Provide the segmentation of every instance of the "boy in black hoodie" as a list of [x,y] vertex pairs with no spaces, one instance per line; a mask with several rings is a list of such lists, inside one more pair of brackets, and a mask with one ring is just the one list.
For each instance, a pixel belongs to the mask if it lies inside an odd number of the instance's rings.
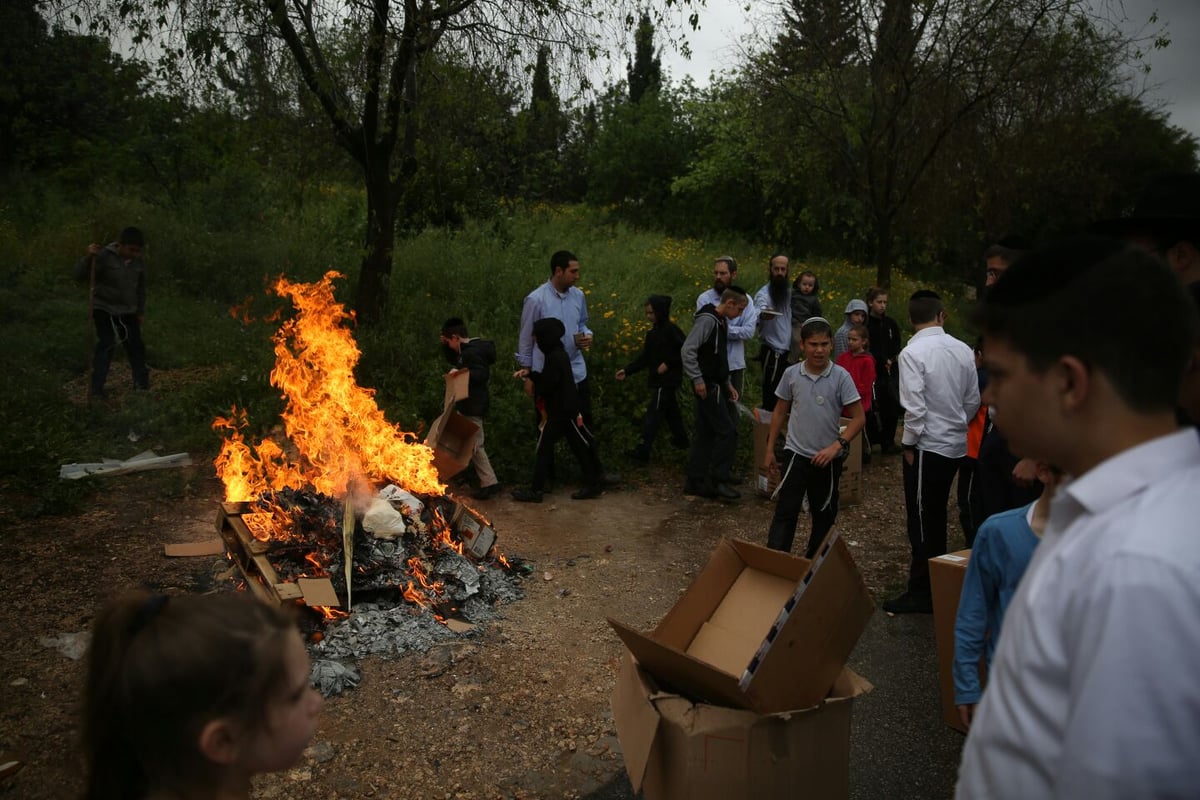
[[493,341],[477,338],[470,338],[464,321],[459,318],[450,318],[443,324],[440,336],[445,356],[455,370],[467,369],[469,373],[468,397],[456,402],[456,410],[480,427],[476,447],[471,460],[480,483],[480,488],[471,496],[476,499],[483,500],[492,498],[499,490],[499,483],[484,447],[483,419],[489,410],[490,398],[488,386],[490,367],[496,360],[496,349]]
[[681,358],[680,353],[685,337],[684,333],[670,318],[671,296],[651,295],[646,302],[645,313],[652,326],[646,335],[643,349],[625,369],[618,370],[615,376],[618,382],[643,369],[647,369],[650,396],[643,424],[642,441],[637,447],[628,452],[627,457],[644,462],[649,461],[652,445],[661,422],[665,421],[671,429],[673,446],[685,450],[689,445],[688,435],[683,423],[677,397],[677,392],[682,380]]
[[566,330],[562,321],[553,317],[545,317],[533,323],[532,333],[537,346],[545,356],[542,372],[532,372],[526,368],[519,370],[515,377],[528,377],[533,381],[535,401],[543,418],[539,435],[533,480],[529,488],[516,488],[510,493],[514,500],[521,502],[541,502],[548,470],[552,461],[554,446],[563,437],[580,463],[585,485],[571,495],[573,499],[592,499],[600,496],[604,490],[602,468],[591,433],[583,423],[580,401],[569,358],[561,342]]

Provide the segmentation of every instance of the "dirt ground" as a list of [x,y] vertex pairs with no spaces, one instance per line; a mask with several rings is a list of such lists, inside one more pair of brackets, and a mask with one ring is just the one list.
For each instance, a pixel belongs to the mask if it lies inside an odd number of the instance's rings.
[[[397,660],[365,659],[359,688],[327,701],[318,732],[302,763],[288,772],[260,778],[255,795],[262,798],[580,798],[597,791],[624,771],[608,703],[622,648],[605,617],[646,628],[654,626],[700,569],[721,535],[764,543],[772,505],[750,494],[731,504],[682,496],[679,476],[653,467],[626,470],[624,485],[593,501],[572,501],[566,486],[540,505],[518,504],[504,495],[477,505],[492,518],[503,552],[533,561],[536,571],[524,580],[525,599],[503,607],[497,619],[470,638]],[[212,538],[220,488],[207,463],[190,468],[105,478],[85,514],[23,520],[17,498],[4,497],[5,595],[0,614],[5,653],[0,668],[0,755],[16,755],[25,767],[0,782],[0,796],[35,799],[77,797],[81,781],[77,723],[82,663],[63,654],[92,621],[98,606],[116,591],[137,586],[165,593],[220,591],[221,558],[166,558],[162,544]],[[838,524],[878,602],[900,587],[907,563],[899,458],[877,456],[864,473],[862,502],[842,509]],[[808,519],[803,516],[796,541],[806,542]]]

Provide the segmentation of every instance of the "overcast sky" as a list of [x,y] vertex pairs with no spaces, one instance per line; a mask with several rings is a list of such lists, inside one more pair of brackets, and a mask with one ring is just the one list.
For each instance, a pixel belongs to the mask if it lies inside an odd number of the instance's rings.
[[[1135,31],[1148,24],[1151,15],[1157,11],[1160,26],[1165,24],[1171,43],[1166,49],[1152,52],[1149,57],[1152,70],[1147,80],[1153,87],[1150,96],[1151,104],[1161,102],[1169,113],[1171,122],[1200,138],[1200,0],[1092,0],[1099,8],[1108,3],[1119,10],[1122,6]],[[754,32],[756,26],[761,30],[770,25],[762,20],[774,4],[752,0],[707,0],[707,7],[701,10],[701,29],[687,35],[693,51],[691,62],[665,48],[662,63],[676,81],[689,74],[701,85],[706,85],[711,71],[722,72],[737,64],[743,47],[742,39]],[[744,9],[749,5],[753,10],[748,12]]]

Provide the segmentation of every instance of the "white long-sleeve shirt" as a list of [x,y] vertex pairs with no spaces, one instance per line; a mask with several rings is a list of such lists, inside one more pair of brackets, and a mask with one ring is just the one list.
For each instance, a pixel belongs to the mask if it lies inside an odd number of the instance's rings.
[[967,425],[981,404],[973,350],[969,346],[948,334],[938,325],[918,330],[899,355],[900,402],[905,411],[902,444],[950,458],[963,458],[967,452]]
[[1166,800],[1200,795],[1200,570],[1200,439],[1192,427],[1124,451],[1056,490],[1046,530],[1007,612],[983,698],[966,742],[956,795],[958,800],[1052,798]]

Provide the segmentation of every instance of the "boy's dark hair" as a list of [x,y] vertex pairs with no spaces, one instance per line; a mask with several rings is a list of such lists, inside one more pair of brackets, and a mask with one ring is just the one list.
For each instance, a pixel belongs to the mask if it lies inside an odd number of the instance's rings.
[[798,275],[793,282],[793,289],[799,292],[801,279],[805,277],[811,277],[813,280],[813,294],[816,295],[820,292],[819,282],[815,273],[810,270],[804,270]]
[[[1196,311],[1173,272],[1161,260],[1135,246],[1100,236],[1077,236],[1061,240],[1026,255],[1008,269],[975,312],[973,319],[986,336],[998,337],[1027,359],[1032,369],[1042,372],[1068,354],[1106,376],[1122,399],[1133,409],[1143,413],[1173,410],[1198,327]],[[1114,313],[1124,310],[1155,315],[1155,334],[1152,346],[1115,318]]]
[[911,323],[915,325],[933,322],[944,309],[940,296],[931,290],[919,290],[911,296],[909,303],[909,315]]
[[827,320],[822,317],[811,317],[801,325],[800,332],[801,341],[804,341],[814,335],[824,334],[830,337],[833,337],[833,327]]
[[1019,235],[1006,235],[988,247],[984,254],[985,261],[990,258],[999,257],[1010,265],[1023,255],[1032,250],[1032,244]]
[[570,262],[579,260],[571,251],[561,250],[552,254],[550,261],[550,273],[552,277],[557,270],[566,270],[569,266]]
[[722,262],[726,264],[731,275],[736,274],[738,267],[737,261],[731,256],[723,255],[714,259],[714,263]]
[[736,285],[729,285],[723,292],[720,298],[720,302],[730,301],[734,301],[739,303],[748,304],[749,300],[749,296],[745,289]]
[[119,244],[136,246],[141,247],[145,247],[145,240],[143,232],[137,227],[130,226],[123,229],[120,233],[118,239]]
[[848,332],[852,332],[857,334],[867,343],[869,343],[869,332],[865,324],[855,323],[850,325]]
[[882,295],[888,295],[890,290],[879,286],[872,286],[867,291],[865,295],[865,302],[867,302],[868,306],[873,302],[873,300]]
[[448,338],[455,335],[465,339],[469,337],[468,329],[463,319],[457,317],[453,317],[446,320],[443,324],[441,330],[441,335]]

